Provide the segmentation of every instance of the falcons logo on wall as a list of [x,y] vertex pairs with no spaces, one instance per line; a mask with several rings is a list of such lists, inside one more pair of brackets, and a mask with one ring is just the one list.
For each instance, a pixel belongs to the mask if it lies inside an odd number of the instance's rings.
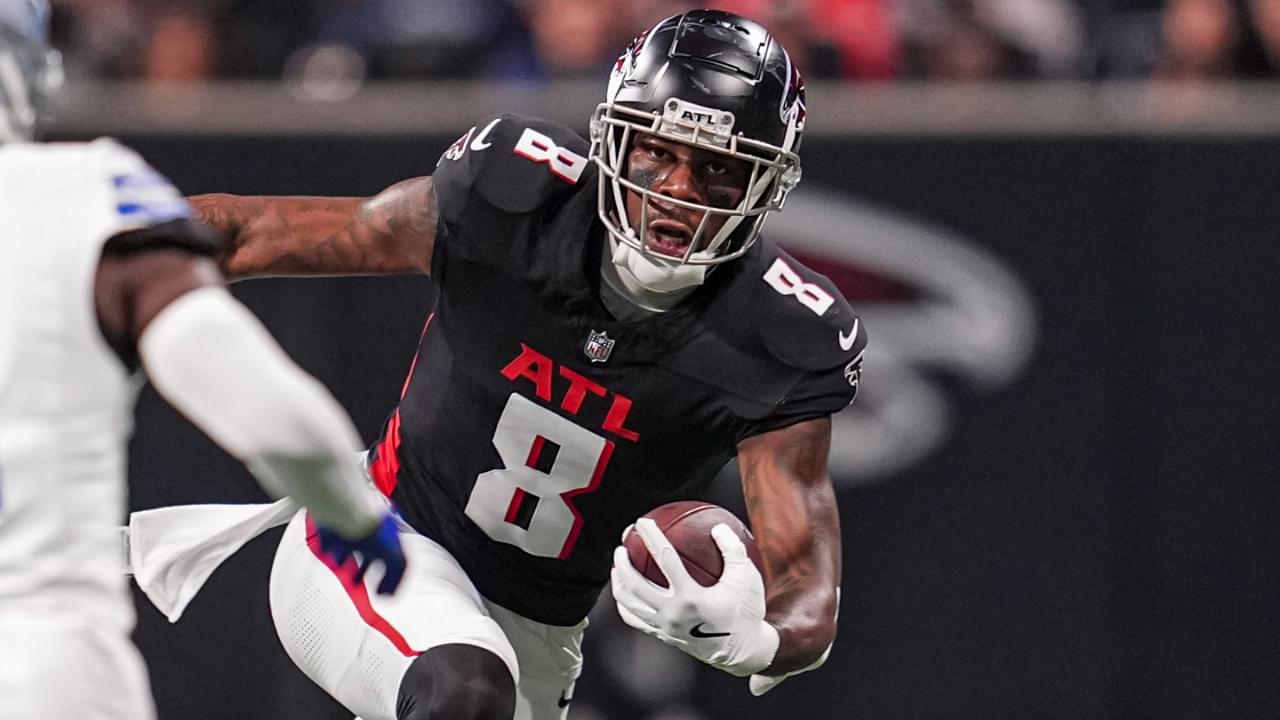
[[1000,259],[955,232],[879,208],[856,197],[817,186],[800,189],[788,199],[787,210],[770,218],[770,235],[810,267],[830,278],[841,289],[867,325],[872,338],[859,371],[860,392],[854,405],[834,417],[830,466],[834,481],[845,486],[881,480],[922,460],[945,443],[953,423],[953,405],[940,379],[943,375],[995,392],[1015,380],[1031,358],[1038,333],[1038,314],[1026,287]]

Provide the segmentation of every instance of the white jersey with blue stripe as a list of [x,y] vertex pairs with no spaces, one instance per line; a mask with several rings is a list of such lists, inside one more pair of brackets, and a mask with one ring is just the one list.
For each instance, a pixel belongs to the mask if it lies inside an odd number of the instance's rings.
[[95,277],[104,242],[119,233],[189,216],[188,205],[170,183],[133,152],[106,138],[87,144],[17,144],[0,146],[0,614],[67,611],[91,616],[111,626],[132,626],[133,614],[117,549],[117,529],[126,513],[125,450],[132,423],[131,409],[137,384],[100,334],[94,298]]

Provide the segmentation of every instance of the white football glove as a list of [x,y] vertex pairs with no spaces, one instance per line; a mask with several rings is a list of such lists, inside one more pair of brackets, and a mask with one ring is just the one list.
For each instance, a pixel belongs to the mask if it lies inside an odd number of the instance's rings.
[[751,675],[768,667],[776,654],[780,639],[776,628],[764,620],[766,609],[763,576],[749,558],[744,544],[727,525],[721,524],[712,528],[712,536],[724,557],[724,569],[718,583],[705,588],[690,576],[677,552],[653,520],[642,517],[634,527],[670,585],[666,588],[660,587],[643,576],[631,563],[625,546],[616,547],[611,577],[613,594],[620,616],[630,626],[679,649],[707,664],[739,677]]

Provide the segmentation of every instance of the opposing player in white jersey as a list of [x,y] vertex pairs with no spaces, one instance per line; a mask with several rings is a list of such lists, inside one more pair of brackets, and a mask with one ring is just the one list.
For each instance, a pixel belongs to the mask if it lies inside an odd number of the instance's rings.
[[377,563],[383,570],[379,591],[393,592],[404,572],[404,560],[391,512],[352,462],[360,440],[349,419],[322,386],[292,363],[250,313],[230,297],[210,256],[219,250],[215,234],[189,219],[189,206],[172,186],[135,154],[109,139],[86,144],[28,143],[56,65],[46,42],[48,7],[42,0],[0,0],[0,235],[0,546],[0,719],[147,720],[155,715],[142,658],[128,638],[135,619],[117,546],[118,527],[126,512],[125,451],[135,390],[134,369],[143,368],[162,395],[252,470],[271,494],[291,496],[307,507],[318,526],[318,543],[336,564],[355,563],[358,573]]

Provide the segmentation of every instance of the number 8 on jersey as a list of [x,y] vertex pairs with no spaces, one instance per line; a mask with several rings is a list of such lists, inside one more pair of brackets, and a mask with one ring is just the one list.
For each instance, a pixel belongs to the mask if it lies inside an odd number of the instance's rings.
[[581,530],[582,517],[572,503],[573,496],[593,491],[597,488],[614,449],[614,443],[513,392],[498,421],[492,441],[505,467],[479,474],[464,513],[494,540],[514,545],[535,556],[565,559],[569,556]]

